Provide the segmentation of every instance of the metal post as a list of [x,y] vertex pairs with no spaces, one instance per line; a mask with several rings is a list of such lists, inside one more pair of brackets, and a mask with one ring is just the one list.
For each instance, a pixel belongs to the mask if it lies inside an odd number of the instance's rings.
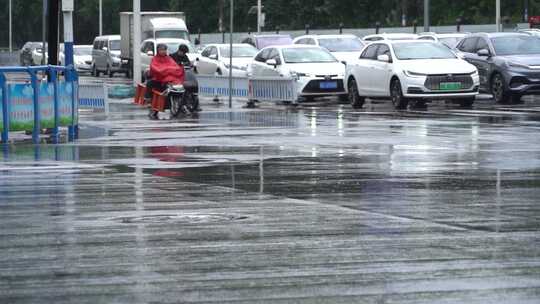
[[343,31],[344,23],[340,23],[339,26],[339,34],[343,34]]
[[141,59],[140,55],[141,33],[141,0],[133,0],[133,80],[135,85],[141,82]]
[[375,27],[376,34],[379,34],[381,24],[380,22],[376,22]]
[[413,21],[413,33],[416,34],[417,32],[417,27],[418,23],[416,19]]
[[48,0],[42,0],[42,5],[43,3],[42,10],[42,55],[41,62],[40,62],[43,66],[45,63],[45,49],[47,38],[47,12],[48,6],[47,4]]
[[258,0],[257,7],[257,33],[259,33],[260,35],[261,29],[262,7],[262,0]]
[[232,77],[233,55],[233,33],[234,11],[234,0],[230,0],[230,39],[229,46],[230,48],[229,53],[230,53],[229,64],[229,108],[232,108],[232,94],[233,84]]
[[424,0],[424,32],[429,32],[430,24],[430,5],[429,0]]
[[13,49],[12,46],[12,0],[9,0],[9,52],[11,53]]
[[311,25],[307,24],[305,26],[305,31],[306,35],[309,34],[310,26]]
[[103,16],[102,11],[103,9],[102,4],[102,0],[99,0],[99,36],[102,36],[103,34]]
[[34,145],[39,143],[40,133],[41,128],[40,123],[41,117],[40,112],[39,99],[40,87],[40,82],[38,82],[36,72],[31,70],[30,74],[31,78],[31,83],[33,90],[33,101],[34,119],[34,123],[32,137]]
[[[53,94],[54,94],[53,98],[54,108],[53,106],[54,114],[54,118],[53,139],[53,143],[57,144],[59,140],[59,136],[60,116],[60,107],[58,91],[58,73],[55,69],[51,69],[50,73],[52,84],[53,82]],[[67,56],[66,59],[67,61]]]
[[523,14],[524,14],[523,16],[523,20],[525,23],[528,22],[529,8],[529,0],[524,0],[523,8],[524,6]]
[[[48,56],[47,60],[48,64],[53,65],[58,65],[58,40],[59,11],[59,0],[53,0],[48,3],[48,22],[47,26],[48,30],[47,34],[48,36]],[[44,49],[43,55],[45,59],[47,57]],[[69,2],[65,0],[62,0],[62,3]]]
[[496,31],[499,32],[501,31],[501,9],[500,0],[496,0]]
[[63,3],[62,9],[63,13],[64,27],[64,52],[65,56],[64,63],[65,66],[73,65],[74,63],[73,44],[74,46],[73,23],[73,8],[74,0],[63,0],[62,5]]
[[0,84],[2,88],[2,110],[3,128],[2,132],[1,137],[2,142],[5,144],[8,142],[9,138],[9,131],[10,121],[9,123],[10,116],[9,114],[10,110],[7,93],[8,89],[6,78],[4,74],[5,73],[0,73]]

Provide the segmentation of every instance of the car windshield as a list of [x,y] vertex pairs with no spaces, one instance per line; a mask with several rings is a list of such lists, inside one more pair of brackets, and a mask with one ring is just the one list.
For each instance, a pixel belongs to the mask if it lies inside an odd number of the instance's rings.
[[258,37],[257,40],[257,44],[259,49],[266,48],[264,47],[271,46],[288,45],[292,44],[292,40],[290,37],[286,36],[272,36],[270,37]]
[[331,52],[346,52],[359,51],[363,48],[364,44],[360,40],[356,38],[346,37],[348,38],[329,38],[319,39],[319,45],[327,49]]
[[450,48],[455,48],[457,44],[458,44],[460,40],[461,42],[461,38],[459,37],[442,37],[444,38],[439,38],[439,41],[444,44]]
[[159,38],[165,39],[169,38],[170,39],[180,39],[189,40],[189,34],[187,31],[183,30],[163,30],[159,31],[156,31],[155,36],[156,39],[161,39]]
[[[233,46],[233,57],[235,58],[240,57],[249,58],[253,57],[257,54],[258,50],[255,48],[251,46]],[[223,46],[221,47],[220,48],[220,52],[222,57],[230,57],[230,48],[228,47]]]
[[420,42],[416,43],[394,43],[393,46],[394,52],[398,60],[410,60],[433,59],[452,59],[456,57],[448,48],[440,44],[429,42]]
[[78,47],[74,48],[74,55],[84,56],[85,55],[91,55],[92,49],[92,47]]
[[286,63],[319,63],[334,62],[338,61],[327,51],[319,48],[286,48],[282,50],[283,56]]
[[120,50],[120,40],[110,40],[109,45],[110,43],[110,50],[116,51]]
[[502,56],[509,55],[519,55],[536,54],[540,54],[540,39],[530,36],[524,36],[515,36],[499,37],[491,39],[496,55]]
[[[181,44],[182,43],[177,42],[169,42],[164,44],[168,45],[167,46],[167,50],[169,54],[172,54],[178,51],[178,49]],[[193,47],[190,43],[183,43],[184,44],[188,47],[188,51],[189,53],[193,53],[194,52]]]
[[386,36],[386,39],[389,40],[413,40],[417,38],[414,36],[405,35],[403,36],[395,35],[397,36]]

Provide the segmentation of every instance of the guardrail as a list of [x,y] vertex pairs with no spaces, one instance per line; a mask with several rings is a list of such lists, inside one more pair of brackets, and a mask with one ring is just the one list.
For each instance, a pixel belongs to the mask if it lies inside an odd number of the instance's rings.
[[85,82],[79,82],[79,108],[84,109],[103,110],[107,115],[109,112],[108,87],[104,82]]
[[[68,141],[77,138],[78,120],[78,85],[77,74],[73,67],[53,66],[19,67],[8,67],[0,68],[0,87],[2,98],[0,109],[1,113],[0,122],[1,139],[3,143],[9,142],[9,131],[31,131],[33,143],[39,143],[41,129],[52,129],[53,142],[59,142],[59,127],[68,127]],[[7,74],[24,74],[30,77],[29,81],[12,81],[8,79]],[[37,78],[41,71],[43,78]]]
[[199,95],[209,97],[228,97],[231,89],[233,98],[244,98],[249,100],[268,101],[283,101],[296,102],[298,97],[295,79],[287,78],[271,78],[233,77],[232,88],[229,89],[229,78],[225,76],[197,75],[199,87]]

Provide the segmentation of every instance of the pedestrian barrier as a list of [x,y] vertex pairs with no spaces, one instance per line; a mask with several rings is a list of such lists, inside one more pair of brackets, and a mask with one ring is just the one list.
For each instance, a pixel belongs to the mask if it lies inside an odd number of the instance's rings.
[[79,85],[79,107],[83,109],[103,110],[107,115],[109,111],[108,89],[105,83],[101,82],[80,82]]
[[[249,100],[268,101],[285,101],[296,102],[298,97],[296,89],[296,80],[291,78],[264,78],[242,77],[233,77],[231,92],[233,98],[244,98]],[[225,76],[197,75],[199,87],[199,95],[209,97],[229,97],[229,78]]]
[[[9,131],[31,131],[34,144],[39,142],[41,129],[50,129],[54,143],[59,140],[59,127],[68,127],[68,139],[73,140],[77,137],[78,117],[78,83],[76,71],[72,67],[48,66],[22,67],[6,67],[0,68],[0,88],[2,99],[0,106],[1,115],[0,122],[1,140],[5,143],[9,141]],[[30,76],[27,81],[11,80],[11,74]]]

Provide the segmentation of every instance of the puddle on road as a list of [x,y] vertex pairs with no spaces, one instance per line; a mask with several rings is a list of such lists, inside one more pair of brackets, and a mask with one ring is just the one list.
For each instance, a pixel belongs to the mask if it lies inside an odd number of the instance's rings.
[[175,223],[192,224],[211,223],[215,223],[235,221],[239,221],[248,219],[248,216],[225,214],[205,214],[194,213],[190,214],[162,214],[141,216],[125,217],[120,217],[112,218],[111,221],[119,222],[124,224],[155,223]]

